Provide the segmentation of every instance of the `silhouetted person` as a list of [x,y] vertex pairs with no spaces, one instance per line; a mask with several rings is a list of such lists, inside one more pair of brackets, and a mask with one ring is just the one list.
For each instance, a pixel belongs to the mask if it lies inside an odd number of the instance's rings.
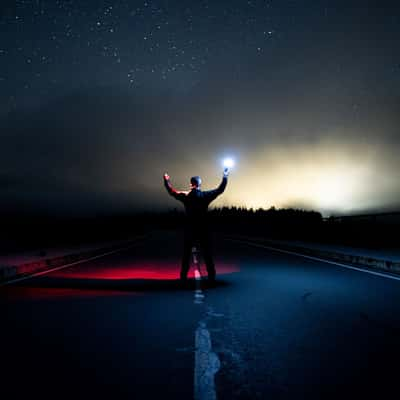
[[207,269],[209,282],[214,282],[216,274],[215,267],[212,256],[211,245],[211,239],[207,221],[207,212],[209,204],[216,198],[223,193],[227,184],[227,179],[230,171],[225,167],[222,181],[216,189],[207,191],[200,190],[201,184],[201,177],[195,176],[190,179],[191,187],[189,191],[178,191],[173,188],[170,182],[170,178],[168,174],[164,174],[164,184],[169,194],[184,204],[186,215],[184,234],[184,245],[181,270],[180,275],[181,281],[186,281],[188,272],[190,267],[190,258],[193,245],[197,242],[199,243]]

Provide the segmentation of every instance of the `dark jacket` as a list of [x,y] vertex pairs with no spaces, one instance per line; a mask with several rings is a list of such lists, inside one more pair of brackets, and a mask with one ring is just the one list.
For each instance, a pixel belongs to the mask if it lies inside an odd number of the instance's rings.
[[224,176],[220,184],[215,190],[203,191],[197,188],[194,188],[189,191],[178,191],[174,189],[170,183],[170,181],[164,178],[164,184],[169,194],[184,204],[187,218],[186,225],[190,227],[191,226],[205,227],[207,218],[206,216],[209,204],[221,194],[224,192],[227,184],[227,177]]

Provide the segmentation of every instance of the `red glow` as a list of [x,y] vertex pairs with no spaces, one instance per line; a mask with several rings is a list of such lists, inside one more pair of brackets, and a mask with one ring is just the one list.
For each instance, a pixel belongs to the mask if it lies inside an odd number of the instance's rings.
[[29,287],[6,287],[0,293],[0,299],[4,298],[9,301],[24,300],[47,300],[68,299],[91,298],[115,296],[129,296],[136,295],[134,296],[142,295],[141,293],[129,291],[107,290],[92,289],[88,290],[86,289],[64,288],[51,288]]
[[[175,280],[179,278],[180,264],[169,262],[161,262],[157,260],[156,262],[143,262],[131,263],[128,265],[105,265],[88,268],[70,268],[53,272],[50,276],[60,278],[84,279],[119,280]],[[240,268],[236,265],[222,263],[217,265],[217,275],[223,275],[238,272]],[[191,268],[188,275],[189,278],[194,278],[194,272]],[[201,269],[202,275],[207,273],[203,265]]]
[[[141,281],[151,280],[154,281],[171,281],[179,279],[180,269],[180,262],[171,260],[161,261],[158,259],[153,261],[143,260],[138,260],[128,264],[118,261],[108,264],[107,262],[85,263],[80,264],[46,274],[43,278],[55,279],[54,284],[58,285],[67,284],[73,286],[68,288],[62,287],[40,287],[40,282],[38,280],[39,286],[16,286],[4,287],[0,292],[0,300],[4,299],[16,301],[21,300],[56,300],[118,296],[130,296],[142,295],[140,288],[136,291],[130,291],[118,290],[118,287],[108,287],[105,290],[101,288],[90,287],[91,284],[100,281],[106,285],[106,281],[113,281],[117,284],[136,280]],[[239,272],[239,268],[238,264],[217,262],[216,267],[218,276]],[[89,286],[84,288],[74,287],[73,279],[79,280],[88,281]],[[201,264],[201,274],[206,277],[207,274],[205,266]],[[192,268],[187,276],[194,279],[194,271]],[[54,283],[47,281],[47,284]],[[83,283],[79,281],[78,285]]]

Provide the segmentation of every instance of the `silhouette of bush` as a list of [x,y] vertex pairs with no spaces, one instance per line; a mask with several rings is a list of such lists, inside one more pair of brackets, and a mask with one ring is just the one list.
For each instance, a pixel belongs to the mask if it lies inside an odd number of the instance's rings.
[[[399,247],[400,213],[388,215],[379,214],[367,216],[355,216],[328,218],[324,219],[319,212],[300,209],[278,209],[274,207],[267,209],[249,209],[238,207],[211,208],[208,217],[211,229],[217,233],[255,236],[269,238],[292,240],[309,240],[321,242],[344,244],[354,246],[378,248],[383,247]],[[145,212],[83,218],[52,217],[41,215],[3,215],[0,233],[0,249],[1,253],[25,249],[44,249],[50,246],[64,245],[121,239],[150,231],[162,229],[182,229],[185,217],[183,209],[175,209],[169,211],[157,212]]]

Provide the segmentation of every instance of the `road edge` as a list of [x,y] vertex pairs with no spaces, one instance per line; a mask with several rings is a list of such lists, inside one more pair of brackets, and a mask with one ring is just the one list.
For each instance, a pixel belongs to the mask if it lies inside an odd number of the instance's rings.
[[367,269],[372,270],[382,271],[396,275],[400,275],[400,262],[397,262],[381,258],[376,258],[367,256],[353,255],[336,251],[321,250],[313,248],[296,245],[289,242],[285,243],[279,242],[269,239],[238,235],[230,235],[226,238],[236,240],[243,240],[276,248],[282,250],[296,252],[303,255],[308,256],[318,257],[329,261],[340,262]]
[[119,243],[108,246],[104,246],[82,252],[77,252],[32,262],[24,263],[19,265],[0,267],[0,286],[4,285],[14,280],[32,276],[39,273],[45,273],[51,270],[65,266],[72,265],[85,260],[99,257],[122,250],[136,243],[141,240],[145,239],[148,235],[141,235]]

